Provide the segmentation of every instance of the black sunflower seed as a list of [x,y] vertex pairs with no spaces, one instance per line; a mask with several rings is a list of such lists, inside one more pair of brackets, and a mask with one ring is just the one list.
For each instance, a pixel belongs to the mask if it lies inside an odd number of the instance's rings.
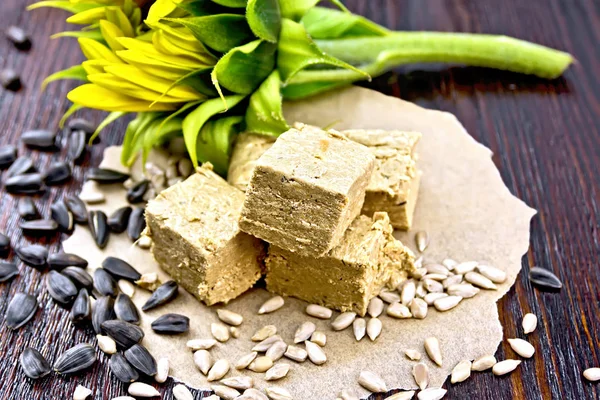
[[59,200],[52,204],[50,208],[51,210],[51,216],[54,221],[56,221],[61,232],[70,233],[73,231],[74,225],[74,221],[73,216],[67,207],[63,200]]
[[74,266],[70,266],[63,269],[61,273],[66,276],[79,288],[91,289],[93,285],[93,280],[89,273],[82,268]]
[[4,234],[0,232],[0,257],[5,257],[10,251],[11,247],[10,238]]
[[135,344],[127,350],[125,351],[124,355],[127,360],[131,365],[139,371],[149,376],[154,376],[157,372],[157,368],[156,361],[146,348],[139,344]]
[[118,353],[112,355],[109,361],[109,367],[112,373],[116,378],[125,383],[130,383],[138,380],[139,376],[137,371],[126,359],[122,354]]
[[26,156],[22,156],[17,158],[14,162],[8,169],[6,173],[6,177],[8,178],[19,175],[22,175],[28,172],[34,172],[35,168],[32,160]]
[[88,368],[94,364],[97,358],[94,347],[89,344],[79,344],[69,349],[58,358],[54,365],[54,370],[60,374],[72,374]]
[[75,254],[61,252],[57,252],[52,254],[48,256],[47,261],[50,268],[60,270],[67,267],[72,266],[83,268],[86,268],[88,265],[88,261]]
[[38,308],[38,304],[37,300],[34,296],[20,292],[13,297],[8,306],[6,316],[6,323],[9,328],[14,330],[19,328],[26,324],[35,314]]
[[35,236],[53,235],[58,230],[59,226],[57,222],[53,220],[37,219],[39,220],[24,221],[19,224],[19,226],[25,234]]
[[49,293],[52,298],[59,303],[64,305],[69,304],[74,300],[78,293],[77,287],[75,285],[68,277],[56,271],[52,270],[48,273],[46,285]]
[[124,232],[127,228],[129,221],[130,216],[132,212],[132,208],[130,206],[126,206],[118,209],[111,214],[107,222],[111,230],[116,233],[120,233]]
[[28,197],[23,197],[19,199],[18,206],[18,212],[21,217],[26,220],[32,220],[41,218],[39,211],[32,198]]
[[57,162],[50,165],[46,171],[44,175],[44,183],[49,186],[62,184],[70,179],[72,175],[72,171],[70,165],[64,162]]
[[76,298],[70,311],[70,319],[74,324],[78,324],[83,322],[89,320],[91,315],[91,305],[89,295],[87,289],[81,289],[78,294]]
[[101,249],[105,248],[108,242],[110,233],[107,223],[107,217],[105,213],[99,210],[94,211],[90,211],[88,217],[88,225],[91,233],[98,247]]
[[178,286],[176,282],[171,280],[164,283],[155,290],[147,301],[142,307],[142,311],[147,311],[154,308],[164,304],[170,301],[177,296],[178,290]]
[[529,276],[529,280],[535,285],[541,289],[545,290],[554,291],[560,290],[562,287],[562,283],[558,277],[550,271],[546,269],[535,266],[530,269]]
[[75,163],[80,163],[83,159],[86,152],[87,139],[87,135],[84,131],[80,130],[76,130],[70,134],[67,146],[67,159],[72,161]]
[[115,313],[118,319],[132,324],[139,325],[140,321],[139,313],[137,308],[128,295],[122,293],[117,296],[115,303]]
[[140,203],[144,201],[144,196],[150,186],[150,182],[147,180],[142,180],[129,189],[128,188],[126,198],[129,203],[133,204]]
[[117,288],[117,284],[113,277],[105,270],[103,268],[99,268],[94,271],[93,279],[94,283],[93,285],[95,290],[103,296],[107,296],[116,297],[118,292]]
[[151,327],[156,333],[165,334],[175,334],[184,333],[189,330],[189,318],[183,315],[173,313],[169,313],[162,316],[152,322]]
[[30,347],[27,347],[21,354],[19,358],[20,364],[26,376],[32,379],[38,379],[43,377],[47,375],[51,372],[51,366],[41,353],[37,350]]
[[136,207],[132,212],[129,219],[127,230],[128,235],[131,240],[135,241],[139,239],[142,233],[146,226],[146,222],[144,214],[145,211],[143,207]]
[[75,222],[81,224],[86,224],[88,221],[88,213],[86,204],[76,195],[69,195],[64,198],[64,201],[67,207],[72,214]]
[[25,51],[31,49],[31,40],[23,29],[19,27],[15,26],[10,26],[6,31],[6,36],[13,44],[17,49]]
[[32,195],[42,193],[45,189],[42,175],[38,173],[28,173],[26,174],[18,175],[10,177],[6,180],[5,185],[6,190],[10,193],[17,194],[25,194]]
[[4,170],[10,167],[17,158],[17,150],[15,146],[11,145],[5,145],[0,147],[0,170]]
[[22,86],[21,80],[19,76],[15,70],[8,68],[0,70],[0,83],[5,89],[12,91],[18,91]]
[[116,318],[114,311],[114,299],[109,296],[104,296],[97,299],[93,308],[92,315],[92,323],[94,330],[97,334],[102,334],[102,325],[105,321],[112,320]]
[[95,131],[97,127],[89,121],[83,118],[75,118],[70,120],[67,127],[72,131],[84,131],[88,136],[88,140]]
[[40,245],[28,245],[15,248],[15,251],[18,257],[26,264],[35,267],[42,267],[46,265],[46,260],[48,256],[48,250],[44,247]]
[[109,256],[102,263],[102,267],[108,272],[116,279],[125,279],[131,281],[135,281],[140,279],[141,275],[135,268],[125,261],[119,258],[115,257]]
[[31,130],[24,132],[21,136],[21,142],[27,146],[36,149],[40,150],[57,151],[58,149],[56,138],[56,132],[50,130],[40,129],[35,130]]
[[13,278],[18,275],[19,271],[16,265],[16,264],[8,262],[0,262],[0,282],[5,282]]
[[143,330],[139,327],[133,324],[119,320],[109,320],[102,323],[102,332],[111,337],[116,343],[120,347],[124,349],[128,349],[142,340],[144,336]]
[[113,170],[109,169],[97,168],[92,168],[88,173],[86,179],[95,181],[99,183],[107,184],[114,183],[121,183],[128,179],[130,175]]

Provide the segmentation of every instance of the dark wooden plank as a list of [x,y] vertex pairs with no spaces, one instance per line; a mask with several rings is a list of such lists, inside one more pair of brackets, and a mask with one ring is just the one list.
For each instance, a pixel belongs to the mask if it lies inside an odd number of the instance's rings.
[[[467,382],[457,385],[446,384],[449,399],[600,399],[599,386],[582,380],[581,370],[600,363],[600,273],[598,266],[600,255],[600,127],[600,87],[596,75],[600,61],[597,44],[600,40],[600,3],[590,0],[511,0],[500,4],[493,0],[370,0],[347,0],[346,4],[351,10],[394,29],[481,32],[511,35],[569,51],[579,60],[562,78],[551,82],[513,74],[482,69],[440,66],[409,66],[385,75],[366,86],[433,108],[453,112],[473,136],[494,151],[494,160],[510,190],[540,212],[532,223],[531,249],[523,261],[524,271],[514,288],[499,303],[499,314],[507,337],[521,336],[520,319],[525,312],[533,311],[541,317],[540,328],[530,338],[538,353],[534,358],[523,363],[519,371],[505,378],[495,378],[489,373],[479,373]],[[22,130],[38,127],[54,127],[68,106],[65,96],[72,85],[62,83],[50,85],[44,94],[38,89],[42,79],[50,73],[77,63],[81,58],[75,40],[48,40],[49,34],[65,29],[64,13],[57,10],[26,12],[24,2],[17,0],[3,0],[0,27],[15,24],[27,27],[35,42],[30,52],[18,52],[4,38],[0,38],[0,67],[13,67],[22,74],[26,88],[17,93],[0,91],[0,144],[17,143]],[[105,357],[87,374],[69,378],[56,377],[33,382],[25,378],[15,361],[25,346],[35,346],[52,360],[72,344],[92,340],[91,330],[74,329],[67,320],[67,312],[51,302],[44,286],[44,276],[38,271],[21,265],[21,276],[9,283],[0,284],[0,314],[4,315],[9,299],[20,290],[37,295],[41,306],[32,323],[17,332],[12,332],[2,325],[0,329],[0,399],[47,399],[70,398],[75,385],[81,383],[95,390],[96,398],[107,399],[125,393],[125,388],[107,373]],[[55,188],[36,200],[44,214],[49,215],[50,202],[80,187],[86,166],[98,164],[103,145],[119,143],[126,124],[120,120],[104,133],[102,144],[94,147],[84,166],[76,168],[74,181],[62,188]],[[542,293],[531,288],[525,276],[529,265],[540,265],[553,270],[566,284],[559,294]],[[13,245],[30,242],[16,229],[15,196],[0,194],[0,231],[10,232]],[[64,155],[35,152],[36,165],[41,168]],[[516,356],[504,342],[497,353],[498,358]],[[88,112],[83,114],[99,122],[101,113]],[[45,242],[53,249],[58,249],[58,237]],[[168,400],[171,386],[170,382],[161,388]]]

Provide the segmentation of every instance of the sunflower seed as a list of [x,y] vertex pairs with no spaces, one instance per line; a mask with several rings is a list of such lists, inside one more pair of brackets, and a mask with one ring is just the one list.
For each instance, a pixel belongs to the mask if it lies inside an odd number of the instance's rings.
[[94,271],[93,284],[95,290],[104,296],[109,296],[113,297],[117,296],[118,291],[116,282],[112,276],[108,272],[102,268],[99,268]]
[[215,393],[218,397],[224,400],[233,400],[237,398],[241,395],[240,392],[235,389],[228,387],[224,385],[214,384],[215,385],[211,385],[211,388]]
[[452,285],[447,288],[447,293],[452,296],[459,296],[463,298],[472,298],[480,292],[480,289],[470,284],[462,283],[464,284],[460,284]]
[[473,361],[471,368],[474,371],[484,371],[489,369],[493,367],[497,362],[496,358],[491,355],[487,355],[489,356],[483,356]]
[[444,266],[445,265],[432,263],[433,264],[429,264],[425,265],[426,271],[427,269],[428,274],[432,274],[439,275],[449,276],[449,269]]
[[88,204],[95,204],[102,203],[106,200],[105,196],[99,188],[97,182],[91,181],[87,181],[82,185],[82,189],[79,195],[81,200]]
[[423,300],[428,304],[426,305],[433,305],[435,301],[441,298],[446,297],[449,295],[446,293],[437,293],[433,292],[435,293],[428,293],[428,294],[424,296]]
[[427,274],[427,272],[426,268],[416,268],[411,275],[412,278],[416,279],[420,279]]
[[21,354],[19,358],[20,364],[22,369],[26,376],[32,379],[38,379],[43,377],[47,375],[51,372],[51,366],[41,353],[37,350],[27,346]]
[[141,279],[141,274],[132,266],[127,262],[119,258],[110,256],[106,257],[102,263],[102,267],[116,279],[125,279],[131,281],[135,281]]
[[251,339],[253,341],[262,341],[266,339],[271,336],[275,335],[277,333],[277,329],[276,326],[272,325],[267,325],[255,332]]
[[353,333],[356,340],[359,341],[365,336],[367,323],[365,319],[363,318],[356,318],[353,323]]
[[79,291],[79,292],[74,302],[70,312],[70,319],[74,324],[78,324],[83,322],[89,320],[91,315],[91,304],[89,299],[89,295],[86,289],[84,288]]
[[24,30],[21,28],[13,25],[8,28],[5,32],[7,37],[13,44],[17,49],[25,51],[29,50],[31,47],[31,41]]
[[212,339],[194,339],[187,341],[186,346],[193,351],[202,350],[207,350],[211,348],[217,343],[216,340]]
[[139,313],[136,306],[132,301],[130,297],[122,293],[117,296],[114,307],[115,313],[118,319],[132,324],[139,325],[140,321]]
[[103,184],[122,183],[129,178],[129,175],[115,170],[100,168],[91,168],[86,176],[86,180],[96,181],[97,182]]
[[385,383],[379,376],[372,372],[368,371],[362,371],[359,376],[358,383],[366,389],[372,392],[377,393],[383,393],[387,392],[387,387]]
[[501,361],[495,364],[492,368],[492,370],[493,374],[497,376],[501,376],[509,373],[513,371],[518,367],[521,362],[522,361],[518,360],[509,359],[507,360]]
[[17,264],[6,262],[0,262],[0,282],[5,282],[13,278],[19,274],[19,271],[16,265]]
[[[427,292],[431,293],[434,292],[442,292],[445,290],[444,289],[443,285],[439,282],[435,280],[429,279],[425,279],[422,281],[423,285]],[[425,294],[423,296],[427,294],[425,292]]]
[[69,304],[74,300],[78,293],[77,286],[67,277],[52,269],[47,276],[46,286],[49,293],[52,298],[59,303],[64,305]]
[[429,273],[431,274],[426,274],[422,279],[423,281],[427,280],[440,281],[440,282],[445,280],[447,277],[446,275],[440,274],[433,274]]
[[102,333],[102,324],[106,321],[110,320],[114,320],[116,316],[114,312],[114,299],[108,296],[104,296],[97,299],[93,308],[92,313],[92,324],[95,332],[98,334]]
[[490,290],[496,290],[497,286],[489,279],[482,275],[476,272],[469,272],[465,274],[464,279],[468,282],[478,287]]
[[360,400],[355,391],[350,389],[343,389],[338,395],[339,400]]
[[207,380],[210,382],[212,381],[219,380],[225,376],[229,372],[230,366],[229,362],[224,359],[218,359],[213,365],[210,369],[207,376]]
[[398,302],[400,301],[400,297],[398,293],[397,292],[387,291],[383,291],[379,293],[379,298],[380,298],[384,301],[389,304],[393,303]]
[[37,311],[38,307],[37,299],[33,296],[25,293],[19,292],[14,295],[8,306],[5,319],[6,319],[6,323],[9,328],[15,330],[23,326],[34,316]]
[[163,284],[159,281],[157,273],[144,273],[140,279],[134,282],[138,286],[153,292]]
[[60,356],[55,362],[53,367],[56,372],[60,374],[72,374],[78,372],[87,368],[94,364],[96,360],[96,353],[92,345],[84,343],[83,344],[79,344],[69,349]]
[[132,382],[128,388],[128,393],[133,396],[140,397],[144,397],[144,398],[161,396],[159,392],[153,386],[140,382]]
[[88,213],[87,208],[85,204],[78,196],[74,195],[69,195],[64,198],[64,203],[72,215],[75,222],[81,224],[87,224],[88,220]]
[[404,352],[406,356],[407,357],[412,360],[414,361],[418,361],[421,360],[422,356],[420,352],[416,350],[412,349],[406,349]]
[[425,251],[429,244],[429,237],[427,232],[425,231],[418,231],[415,236],[415,240],[417,247],[418,251],[421,252]]
[[275,343],[282,340],[281,336],[277,335],[274,335],[269,337],[255,345],[252,349],[252,351],[263,352],[265,352]]
[[506,272],[499,269],[495,267],[484,265],[477,265],[477,269],[479,273],[490,280],[495,283],[502,283],[506,281],[507,277]]
[[411,301],[410,306],[410,310],[413,317],[417,319],[422,319],[426,318],[428,309],[428,305],[424,300],[417,298],[416,298]]
[[239,328],[232,326],[229,327],[230,335],[233,338],[239,338],[239,337],[241,333]]
[[37,220],[33,220],[21,222],[19,226],[25,234],[38,236],[51,235],[55,234],[59,227],[56,221],[52,220],[39,219]]
[[136,241],[137,246],[143,249],[150,249],[152,245],[152,239],[148,236],[144,235],[143,234],[137,242]]
[[444,312],[442,311],[447,311],[455,307],[461,302],[463,298],[459,296],[445,296],[434,301],[434,307],[439,311]]
[[27,220],[27,221],[32,220],[40,219],[41,216],[37,207],[31,197],[23,197],[19,199],[18,206],[18,212],[22,219]]
[[252,371],[261,373],[266,371],[272,367],[273,365],[273,360],[270,358],[266,356],[260,356],[256,358],[248,365],[248,367],[247,368]]
[[313,364],[318,365],[324,364],[327,360],[326,355],[320,346],[316,344],[311,341],[305,341],[306,350],[308,355],[309,359]]
[[402,288],[401,295],[401,303],[407,307],[415,296],[416,292],[416,285],[414,281],[411,280],[406,282]]
[[402,391],[404,392],[399,392],[387,398],[387,400],[409,400],[414,398],[415,391]]
[[442,367],[442,355],[440,347],[440,344],[438,339],[434,337],[430,337],[425,340],[424,346],[427,353],[430,359],[439,366]]
[[105,213],[99,210],[94,211],[90,211],[88,218],[88,226],[93,239],[94,239],[96,244],[100,249],[104,249],[108,242],[110,233],[107,224],[107,217]]
[[73,400],[85,400],[89,398],[92,394],[91,390],[81,385],[78,385],[75,390],[73,396]]
[[316,329],[316,325],[309,321],[305,321],[307,322],[302,323],[298,329],[297,327],[297,329],[294,336],[294,343],[300,343],[305,341],[309,339],[312,334]]
[[287,348],[286,352],[284,353],[284,357],[288,358],[297,362],[304,362],[306,359],[308,355],[307,351],[299,347],[293,345],[289,345]]
[[111,372],[116,378],[122,382],[127,383],[135,382],[139,378],[139,374],[136,369],[132,366],[122,354],[118,353],[113,353],[109,361],[109,367]]
[[182,384],[179,384],[174,387],[172,391],[173,395],[176,400],[194,400],[194,396],[192,394],[186,386]]
[[384,304],[382,300],[377,297],[373,297],[370,301],[368,305],[367,311],[370,316],[374,318],[379,317],[382,313],[384,308]]
[[157,372],[157,366],[156,361],[154,358],[145,347],[139,344],[135,344],[124,352],[124,356],[131,365],[139,371],[149,376],[154,376]]
[[333,330],[337,331],[344,330],[352,324],[356,318],[357,314],[354,312],[343,312],[336,317],[331,324]]
[[458,383],[464,381],[470,377],[472,364],[470,360],[465,360],[460,362],[453,368],[451,376],[451,383]]
[[25,156],[20,156],[22,157],[17,158],[13,163],[8,169],[6,173],[6,178],[14,177],[15,176],[22,175],[28,172],[32,172],[36,171],[33,162],[30,158]]
[[124,349],[127,349],[139,343],[143,339],[144,333],[142,329],[135,325],[121,320],[108,320],[101,323],[102,332],[111,337],[116,342],[118,346]]
[[527,358],[531,358],[535,352],[535,348],[528,342],[522,339],[513,338],[511,339],[507,339],[512,349],[518,354],[522,357]]
[[386,314],[394,318],[403,319],[411,318],[412,316],[411,312],[408,307],[400,303],[393,303],[388,306],[386,310]]
[[463,262],[456,265],[455,266],[453,271],[455,274],[462,275],[466,274],[466,273],[474,271],[477,266],[478,266],[478,262],[474,261],[466,261],[468,262]]
[[56,141],[56,132],[48,130],[40,129],[36,130],[31,130],[23,132],[21,136],[21,142],[26,146],[34,149],[43,150],[54,151],[59,150]]
[[146,221],[144,215],[145,209],[142,207],[138,207],[133,209],[128,222],[127,233],[129,237],[133,242],[139,239],[142,233],[146,226]]
[[5,145],[0,147],[0,170],[4,170],[10,167],[17,158],[17,148],[12,145]]
[[46,265],[46,260],[48,256],[48,251],[45,247],[38,245],[28,245],[24,246],[15,248],[15,251],[18,257],[26,264],[35,267],[42,267]]
[[46,171],[43,176],[44,183],[49,186],[58,185],[63,183],[71,179],[72,171],[70,165],[64,162],[57,162],[50,165]]
[[442,281],[443,287],[446,289],[451,286],[461,284],[463,280],[463,275],[452,275]]
[[171,314],[166,314],[153,321],[151,325],[152,329],[157,333],[162,334],[178,334],[187,332],[189,329],[189,318],[180,314],[170,313]]
[[221,323],[212,323],[211,326],[211,333],[215,339],[222,343],[227,342],[230,338],[230,333],[228,327]]
[[311,336],[310,341],[319,345],[319,346],[324,347],[326,344],[327,339],[325,333],[320,331],[315,331]]
[[144,196],[148,190],[150,185],[150,181],[146,180],[142,180],[127,190],[126,198],[129,203],[132,204],[140,203],[144,201]]
[[90,136],[95,132],[96,128],[91,122],[83,118],[75,118],[71,120],[70,120],[68,124],[68,129],[72,131],[76,131],[80,130],[85,132],[86,134]]
[[377,318],[372,318],[368,320],[366,329],[367,335],[370,339],[371,341],[375,341],[379,336],[381,333],[382,329],[382,325],[381,321]]
[[323,319],[330,319],[332,315],[332,310],[328,308],[315,304],[311,304],[306,307],[306,310],[305,310],[307,314],[316,318]]
[[87,136],[85,132],[80,130],[77,130],[70,133],[69,139],[67,143],[67,159],[75,163],[80,163],[84,157],[86,150],[87,140]]
[[418,363],[413,366],[412,373],[415,381],[421,390],[427,388],[429,381],[429,369],[426,364],[422,363]]
[[536,315],[531,313],[528,313],[524,315],[523,319],[522,324],[524,331],[525,334],[528,334],[534,332],[537,326],[537,324],[538,320]]
[[51,205],[51,217],[58,225],[58,227],[61,232],[70,233],[73,231],[74,225],[74,220],[73,216],[66,206],[63,201],[57,201]]
[[427,289],[426,289],[423,281],[420,281],[416,284],[415,297],[420,298],[424,298],[428,293]]
[[279,296],[274,296],[262,304],[258,311],[258,314],[264,314],[273,312],[277,310],[283,306],[284,305],[284,301],[283,297]]
[[193,358],[194,362],[197,368],[205,375],[207,375],[209,371],[213,364],[212,358],[210,354],[207,350],[199,350],[193,353]]
[[597,368],[589,368],[583,371],[583,375],[585,379],[591,382],[595,382],[600,381],[600,368],[595,367]]
[[254,383],[253,378],[244,376],[233,377],[224,379],[219,382],[229,387],[240,390],[245,390],[253,387]]
[[41,174],[37,173],[28,173],[25,174],[13,176],[7,179],[5,183],[5,188],[9,193],[18,194],[32,195],[39,194],[45,191],[45,187],[43,183],[43,178]]
[[277,341],[266,351],[265,356],[269,357],[274,362],[278,360],[283,356],[287,349],[287,345],[285,342],[281,341]]
[[293,398],[289,392],[285,389],[281,387],[268,387],[265,389],[268,396],[271,400],[293,400]]
[[121,293],[126,295],[130,297],[131,299],[135,293],[135,287],[130,281],[123,279],[119,279],[117,282],[118,289],[119,289]]
[[11,247],[10,238],[4,234],[0,232],[0,257],[5,257],[9,252]]
[[116,343],[113,339],[108,336],[98,334],[96,336],[99,349],[106,354],[111,355],[116,353],[117,352]]
[[183,158],[179,160],[177,165],[178,171],[181,176],[185,178],[189,177],[193,172],[194,171],[192,162],[187,158]]
[[78,267],[82,269],[88,267],[88,262],[83,258],[71,253],[57,252],[59,253],[54,253],[48,256],[47,259],[48,266],[52,269],[61,270],[67,267],[71,266]]
[[218,317],[221,321],[230,325],[238,326],[242,324],[243,320],[243,317],[239,314],[228,310],[222,309],[218,309],[217,312]]
[[235,369],[237,369],[241,370],[248,367],[252,361],[254,361],[258,355],[259,354],[255,351],[254,351],[243,356],[235,363]]
[[419,400],[439,400],[443,398],[447,392],[448,391],[442,388],[429,388],[422,391],[417,395],[418,399]]
[[265,380],[269,381],[278,380],[284,378],[288,373],[290,369],[290,365],[288,364],[283,363],[275,365],[268,370],[266,372],[265,376]]
[[558,277],[550,271],[546,269],[535,266],[530,269],[529,276],[529,280],[536,286],[540,289],[554,291],[562,289],[562,283]]

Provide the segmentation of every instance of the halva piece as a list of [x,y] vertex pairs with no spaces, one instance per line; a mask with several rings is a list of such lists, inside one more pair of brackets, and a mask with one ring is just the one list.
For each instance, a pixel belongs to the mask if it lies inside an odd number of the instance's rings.
[[417,200],[421,174],[416,167],[416,157],[414,149],[421,137],[421,133],[416,132],[390,131],[378,130],[346,130],[341,132],[350,139],[366,146],[371,150],[376,159],[375,168],[366,192],[365,202],[361,213],[370,216],[379,211],[384,211],[388,213],[393,227],[397,229],[406,230],[410,229]]
[[229,184],[245,192],[251,178],[256,162],[264,152],[272,146],[275,141],[275,137],[251,133],[241,133],[237,137],[230,160],[229,168],[227,177]]
[[238,222],[245,195],[230,185],[213,171],[211,164],[206,164],[186,180],[170,187],[162,192],[153,200],[148,203],[146,213],[148,232],[153,241],[152,252],[157,261],[181,286],[208,305],[228,301],[235,298],[250,288],[260,278],[265,252],[264,242],[239,230]]
[[266,262],[266,284],[269,291],[285,296],[293,296],[311,303],[318,304],[344,312],[350,310],[364,316],[370,300],[377,295],[386,285],[391,288],[397,287],[414,270],[414,254],[392,235],[393,228],[386,213],[374,213],[373,218],[362,215],[355,219],[346,232],[340,244],[320,258],[305,256],[271,245]]
[[257,160],[241,214],[240,227],[243,231],[284,249],[304,255],[319,256],[325,254],[339,242],[348,226],[359,214],[364,202],[365,190],[370,180],[374,164],[374,156],[365,146],[349,140],[336,132],[326,132],[314,127],[305,127],[301,130],[291,129],[280,136],[276,142]]

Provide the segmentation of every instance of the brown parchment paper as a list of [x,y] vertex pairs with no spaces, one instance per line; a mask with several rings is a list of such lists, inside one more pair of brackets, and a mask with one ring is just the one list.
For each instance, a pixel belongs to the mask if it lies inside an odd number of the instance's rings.
[[[405,357],[403,351],[411,347],[424,353],[423,340],[431,335],[439,338],[443,354],[443,367],[437,367],[423,356],[430,369],[430,387],[442,385],[453,367],[460,361],[494,353],[502,337],[502,327],[499,323],[496,302],[511,286],[520,270],[521,258],[528,248],[530,219],[536,212],[509,193],[492,161],[490,150],[473,140],[452,114],[427,110],[410,103],[362,88],[350,88],[336,93],[285,105],[285,115],[288,120],[323,126],[333,125],[335,129],[366,128],[413,130],[423,132],[423,137],[418,147],[420,168],[424,172],[412,231],[395,235],[414,250],[414,231],[428,231],[432,242],[423,255],[426,261],[440,261],[447,257],[460,261],[475,260],[504,269],[509,279],[495,291],[484,291],[474,298],[466,300],[450,312],[438,313],[431,307],[425,320],[396,320],[382,315],[383,332],[374,344],[366,338],[356,343],[350,328],[341,332],[332,332],[328,321],[317,320],[304,314],[306,303],[289,298],[283,308],[273,314],[258,316],[256,312],[260,304],[271,296],[265,290],[254,289],[224,307],[244,315],[240,338],[216,346],[211,352],[214,359],[227,358],[232,364],[254,346],[250,338],[257,329],[268,324],[276,325],[285,342],[292,343],[293,333],[299,324],[310,318],[327,336],[326,352],[328,360],[323,366],[316,366],[307,361],[301,364],[285,359],[278,361],[291,364],[292,368],[287,377],[273,384],[285,387],[298,399],[334,399],[342,388],[353,388],[365,398],[369,393],[357,385],[357,377],[362,370],[371,370],[384,378],[388,388],[416,388],[410,371],[414,363]],[[146,333],[143,343],[157,358],[168,357],[171,363],[171,376],[199,389],[210,387],[205,377],[195,368],[191,353],[184,345],[189,338],[210,338],[210,323],[217,320],[216,307],[208,308],[181,289],[178,298],[168,305],[142,314],[142,326]],[[65,251],[79,254],[90,261],[90,268],[96,268],[106,256],[113,255],[126,259],[142,272],[156,271],[166,279],[149,252],[132,245],[126,235],[113,235],[104,251],[97,249],[86,227],[78,226],[74,234],[63,243]],[[183,313],[191,318],[190,332],[180,336],[159,336],[150,331],[150,322],[167,312]],[[107,188],[107,203],[94,207],[109,212],[125,204],[125,192],[119,184]],[[117,168],[120,148],[107,148],[102,166]],[[256,387],[265,388],[262,374],[232,370],[227,376],[246,374],[255,377]],[[133,300],[140,307],[150,294],[138,288]],[[165,163],[164,155],[154,153],[153,157],[159,163]]]

